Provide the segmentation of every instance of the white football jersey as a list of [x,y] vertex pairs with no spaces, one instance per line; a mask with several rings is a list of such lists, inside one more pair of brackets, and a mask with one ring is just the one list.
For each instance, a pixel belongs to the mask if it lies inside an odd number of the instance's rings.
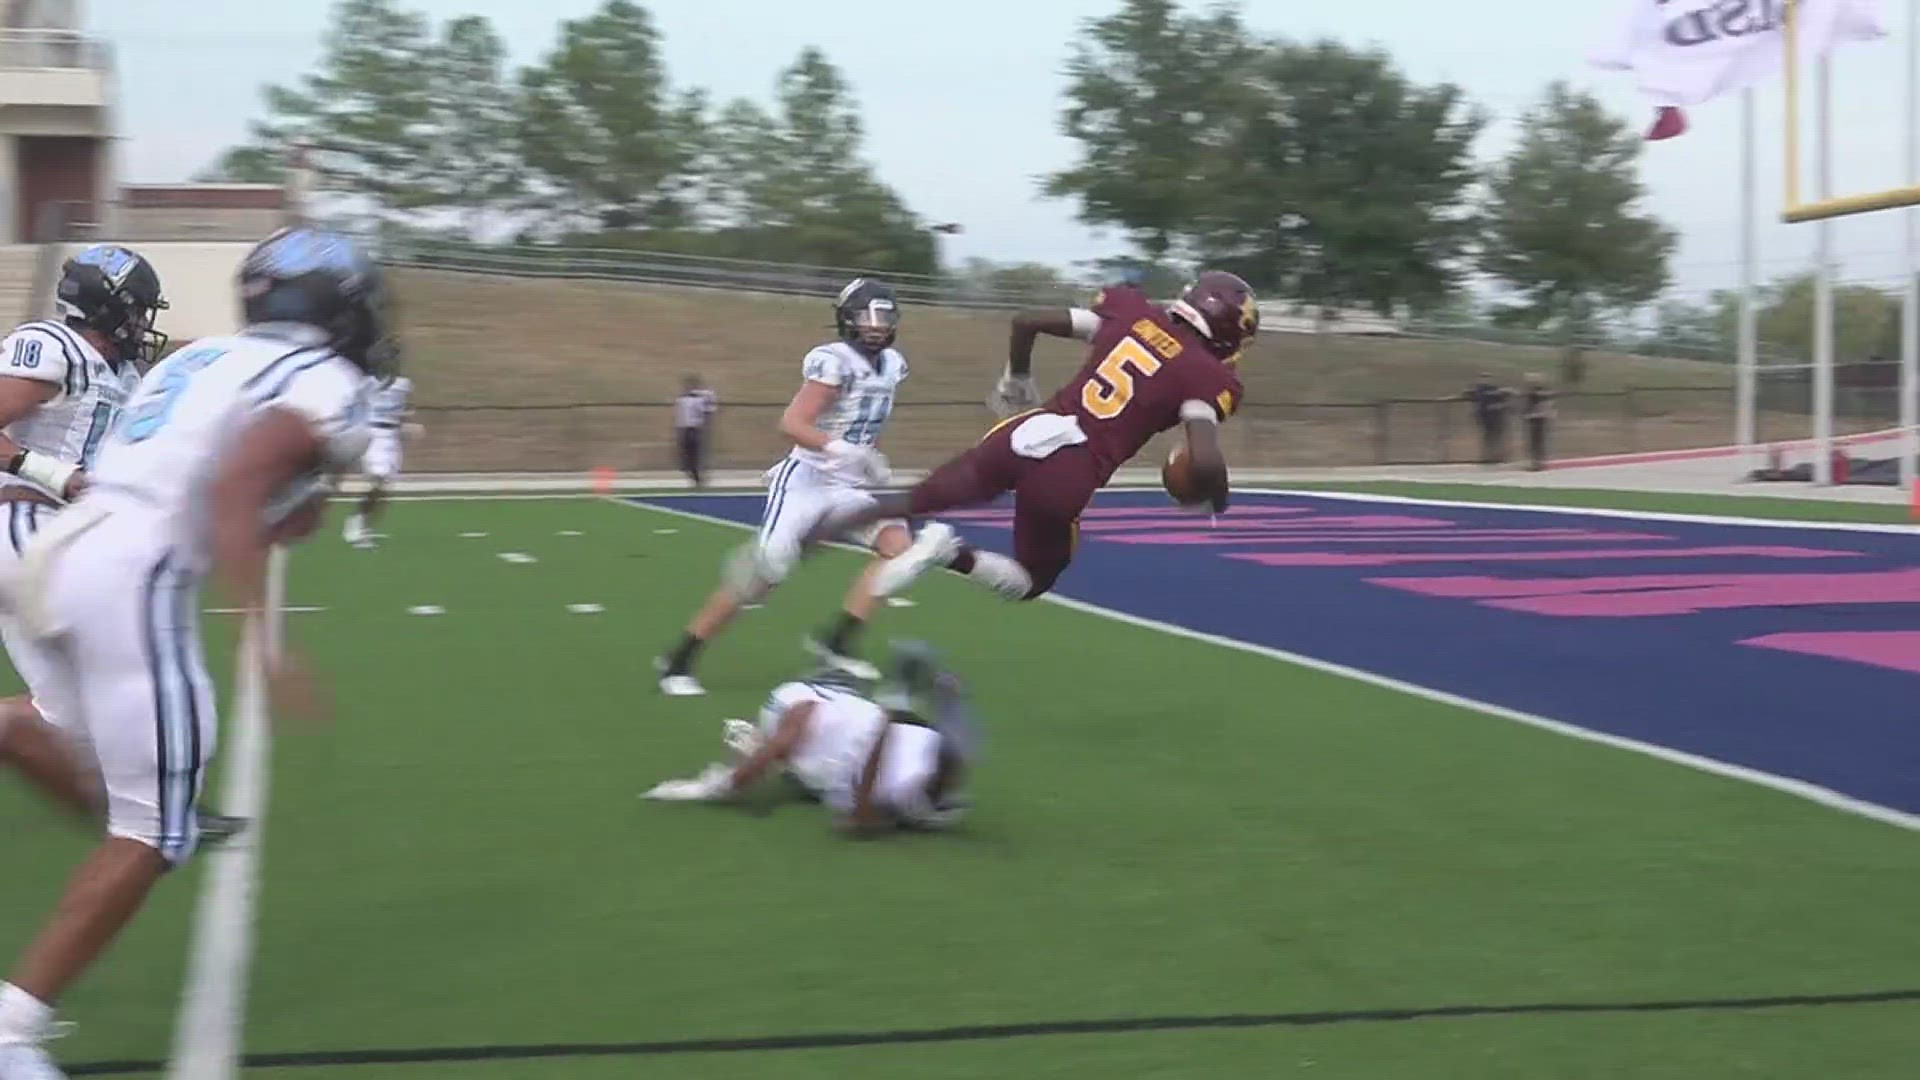
[[371,423],[374,428],[384,430],[398,429],[408,412],[412,385],[411,381],[405,377],[396,377],[389,381],[371,380]]
[[838,809],[850,805],[857,777],[887,719],[885,711],[874,702],[838,685],[791,681],[776,688],[759,715],[762,731],[771,737],[785,711],[802,702],[815,702],[809,734],[791,757],[788,770],[804,787]]
[[[258,412],[273,406],[303,414],[326,444],[324,471],[336,472],[358,462],[370,438],[370,410],[363,371],[328,348],[310,327],[253,327],[238,336],[200,339],[155,366],[142,380],[107,439],[92,471],[92,490],[104,497],[126,497],[172,518],[174,540],[196,554],[204,548],[207,524],[206,490],[231,439]],[[315,491],[324,477],[307,477],[296,487]]]
[[[899,351],[889,347],[873,358],[844,342],[834,342],[814,348],[803,361],[803,378],[836,387],[840,393],[818,418],[815,426],[833,437],[858,446],[874,446],[891,414],[899,385],[908,377],[908,363]],[[824,469],[829,463],[824,453],[796,446],[791,457]]]
[[[5,434],[22,448],[89,469],[111,425],[139,380],[138,370],[131,362],[114,367],[80,333],[56,321],[35,321],[20,325],[0,343],[0,376],[27,379],[56,385],[54,396],[27,415],[6,426]],[[44,490],[30,481],[9,475],[0,478],[0,484],[24,486]]]

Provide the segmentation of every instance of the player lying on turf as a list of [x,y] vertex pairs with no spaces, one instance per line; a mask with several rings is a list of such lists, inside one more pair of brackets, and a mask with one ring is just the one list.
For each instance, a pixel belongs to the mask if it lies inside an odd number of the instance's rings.
[[[758,603],[781,579],[757,575],[752,568],[762,562],[792,565],[809,530],[856,540],[884,559],[899,555],[911,543],[907,523],[882,516],[868,518],[856,529],[841,528],[832,523],[874,505],[873,488],[886,482],[888,469],[875,447],[909,368],[896,343],[900,314],[893,289],[882,284],[858,278],[841,289],[833,314],[840,340],[813,348],[803,360],[803,383],[780,419],[780,431],[796,444],[790,454],[768,473],[769,493],[758,537],[730,561],[721,585],[689,623],[678,645],[655,661],[661,691],[670,696],[696,696],[706,692],[693,673],[698,654],[746,605]],[[876,679],[879,673],[855,655],[858,637],[876,604],[865,574],[848,592],[842,616],[824,633],[807,639],[807,646],[825,661],[863,679]]]
[[[1179,299],[1162,308],[1132,284],[1109,287],[1090,309],[1028,312],[1013,319],[1008,368],[994,396],[1000,412],[1013,413],[975,446],[945,463],[907,493],[883,496],[842,526],[856,529],[871,519],[930,516],[951,509],[984,504],[1007,492],[1015,493],[1014,558],[975,549],[961,542],[951,527],[938,522],[927,525],[907,552],[883,566],[872,578],[876,595],[892,596],[932,566],[945,566],[1013,600],[1033,599],[1049,591],[1074,556],[1080,514],[1107,480],[1157,434],[1182,425],[1192,499],[1221,511],[1228,501],[1228,473],[1216,426],[1234,413],[1243,391],[1234,365],[1258,329],[1258,309],[1250,287],[1236,275],[1211,270],[1201,274]],[[1032,347],[1039,333],[1090,341],[1089,356],[1077,374],[1043,407],[1015,413],[1038,400],[1030,373]],[[761,571],[777,578],[789,568],[775,563]]]
[[735,756],[731,762],[711,764],[695,779],[665,781],[645,793],[644,798],[662,801],[727,801],[742,795],[769,776],[785,775],[830,808],[843,829],[861,835],[900,828],[943,829],[956,824],[965,810],[959,787],[978,756],[979,736],[959,680],[940,666],[922,645],[896,646],[896,672],[891,684],[871,696],[840,676],[838,681],[800,680],[777,686],[761,712],[758,726],[738,719],[724,722],[724,740]]

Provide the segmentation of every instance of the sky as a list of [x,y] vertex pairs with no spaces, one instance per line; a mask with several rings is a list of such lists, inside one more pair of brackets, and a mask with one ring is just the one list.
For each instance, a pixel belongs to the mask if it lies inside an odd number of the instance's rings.
[[[925,221],[960,223],[966,231],[943,241],[950,262],[972,257],[1066,265],[1125,250],[1119,239],[1076,221],[1073,203],[1042,197],[1038,178],[1074,161],[1075,143],[1058,133],[1066,61],[1083,21],[1115,10],[1119,0],[970,0],[957,4],[860,0],[646,0],[663,36],[666,61],[676,86],[703,86],[715,99],[770,98],[775,74],[808,44],[822,48],[854,84],[862,105],[871,162]],[[244,135],[267,83],[292,81],[317,63],[328,0],[86,0],[86,25],[115,48],[122,106],[122,172],[129,183],[182,181]],[[1595,70],[1586,59],[1595,46],[1615,34],[1628,2],[1375,0],[1309,6],[1294,0],[1243,0],[1246,23],[1262,34],[1382,46],[1418,81],[1453,81],[1494,117],[1478,152],[1491,161],[1511,145],[1515,120],[1556,77],[1597,93],[1608,107],[1638,125],[1652,113],[1624,75]],[[1738,283],[1740,110],[1731,98],[1694,111],[1692,133],[1648,148],[1642,165],[1648,208],[1682,234],[1673,267],[1676,294],[1693,295]],[[1906,0],[1884,0],[1894,32],[1885,42],[1848,49],[1834,79],[1834,183],[1838,195],[1903,185],[1902,87],[1906,69]],[[1761,277],[1806,270],[1815,250],[1815,227],[1776,224],[1783,185],[1781,94],[1760,94]],[[553,43],[559,21],[589,13],[598,0],[413,0],[407,5],[439,19],[474,13],[490,18],[520,64],[535,61]],[[1834,227],[1836,262],[1841,278],[1892,285],[1902,272],[1902,218],[1897,212],[1843,220]]]

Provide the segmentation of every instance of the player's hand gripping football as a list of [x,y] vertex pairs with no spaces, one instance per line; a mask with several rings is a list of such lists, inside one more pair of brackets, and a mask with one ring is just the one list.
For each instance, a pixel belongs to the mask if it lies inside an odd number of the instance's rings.
[[1006,418],[1036,407],[1040,404],[1040,395],[1032,375],[1017,375],[1007,372],[1000,377],[987,401],[989,408],[999,417]]

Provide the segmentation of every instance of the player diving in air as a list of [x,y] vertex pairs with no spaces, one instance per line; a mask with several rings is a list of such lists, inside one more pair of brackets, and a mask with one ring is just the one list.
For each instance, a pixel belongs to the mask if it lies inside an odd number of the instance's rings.
[[[1080,516],[1097,490],[1157,434],[1181,425],[1194,486],[1217,512],[1228,503],[1228,474],[1216,427],[1235,412],[1243,391],[1234,365],[1258,331],[1258,309],[1250,287],[1234,274],[1208,270],[1165,308],[1152,302],[1134,285],[1117,285],[1102,291],[1092,308],[1026,312],[1013,318],[1008,367],[993,395],[997,410],[1008,417],[974,446],[945,463],[908,492],[881,496],[842,526],[858,530],[871,520],[931,516],[947,510],[984,504],[1009,491],[1015,494],[1013,558],[963,544],[950,525],[927,524],[907,552],[883,565],[871,578],[876,595],[893,596],[932,566],[944,566],[1014,601],[1045,595],[1073,559]],[[1081,368],[1044,406],[1017,411],[1038,401],[1031,373],[1032,349],[1038,334],[1089,341],[1089,356]],[[791,567],[775,562],[757,571],[776,581]]]
[[893,679],[877,693],[864,693],[838,670],[814,679],[792,681],[775,688],[755,724],[740,720],[726,720],[722,735],[734,758],[708,766],[697,778],[662,782],[643,795],[652,800],[716,802],[740,798],[769,776],[784,775],[828,807],[844,830],[856,834],[875,834],[900,828],[934,830],[953,827],[965,813],[961,784],[978,757],[980,738],[960,681],[918,643],[897,644]]
[[[811,349],[802,363],[803,383],[780,419],[780,431],[796,444],[790,454],[767,474],[770,488],[758,536],[730,561],[721,585],[692,620],[675,649],[655,661],[663,694],[690,697],[706,693],[693,671],[700,650],[747,605],[760,602],[778,581],[755,574],[751,568],[764,560],[792,564],[810,530],[855,539],[884,559],[901,554],[912,541],[905,520],[868,516],[857,529],[840,529],[835,522],[873,506],[878,497],[872,489],[888,480],[885,458],[874,448],[892,410],[898,387],[908,374],[907,361],[895,345],[900,316],[893,289],[879,283],[857,278],[840,291],[833,310],[840,339]],[[842,615],[826,633],[808,639],[808,646],[826,662],[863,679],[877,678],[879,672],[856,656],[857,638],[877,603],[868,581],[881,562],[875,561],[849,591]]]

